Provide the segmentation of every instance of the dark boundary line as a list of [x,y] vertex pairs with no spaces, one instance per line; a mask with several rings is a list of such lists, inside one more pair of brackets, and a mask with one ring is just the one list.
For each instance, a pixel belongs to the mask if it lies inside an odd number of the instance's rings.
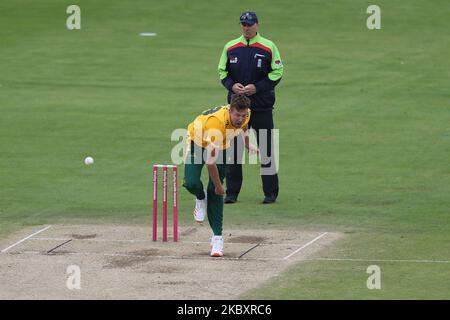
[[239,256],[238,259],[242,258],[245,254],[246,254],[260,245],[260,243],[257,244],[246,251]]
[[48,254],[60,247],[66,244],[71,241],[73,240],[71,239],[70,239],[66,241],[47,251],[46,253]]

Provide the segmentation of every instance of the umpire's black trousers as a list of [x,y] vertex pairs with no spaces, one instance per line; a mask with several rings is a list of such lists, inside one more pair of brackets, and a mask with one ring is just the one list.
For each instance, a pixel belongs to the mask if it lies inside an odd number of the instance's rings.
[[[278,196],[279,186],[278,175],[275,170],[266,170],[270,168],[276,168],[275,161],[275,148],[272,147],[273,143],[273,136],[272,129],[274,128],[273,117],[273,110],[267,110],[263,111],[252,111],[249,123],[249,128],[253,128],[256,132],[257,141],[261,154],[261,174],[264,196]],[[231,164],[227,164],[226,175],[226,184],[227,188],[226,192],[227,196],[237,197],[241,189],[243,178],[241,161],[238,161],[238,154],[242,155],[242,151],[237,150],[238,147],[243,145],[236,142],[239,137],[233,139],[234,140],[231,147],[234,148],[234,160]],[[267,146],[267,150],[263,150],[262,146]],[[263,128],[268,133],[261,132]],[[264,139],[265,144],[259,139]]]

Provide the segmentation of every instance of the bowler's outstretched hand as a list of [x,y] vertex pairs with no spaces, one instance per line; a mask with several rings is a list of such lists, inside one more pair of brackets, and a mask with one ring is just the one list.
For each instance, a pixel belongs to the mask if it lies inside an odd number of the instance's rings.
[[218,195],[223,196],[225,193],[225,191],[222,185],[218,185],[220,186],[216,186],[215,189],[215,193]]
[[249,154],[255,155],[253,154],[259,154],[259,148],[256,146],[252,144],[249,144],[247,149],[248,149]]

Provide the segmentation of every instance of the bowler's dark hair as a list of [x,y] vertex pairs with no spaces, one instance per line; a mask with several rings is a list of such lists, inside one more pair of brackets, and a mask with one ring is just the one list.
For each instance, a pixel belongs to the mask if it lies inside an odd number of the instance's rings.
[[235,109],[239,111],[243,111],[251,107],[251,103],[250,99],[246,96],[242,94],[233,94],[231,98],[230,109]]

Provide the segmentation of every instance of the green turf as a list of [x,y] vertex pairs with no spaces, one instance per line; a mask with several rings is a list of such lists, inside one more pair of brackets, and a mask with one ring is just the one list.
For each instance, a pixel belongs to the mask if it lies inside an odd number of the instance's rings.
[[[366,1],[247,1],[244,6],[238,1],[80,1],[82,30],[69,31],[65,28],[69,1],[0,1],[0,235],[5,235],[24,226],[68,221],[149,223],[151,188],[150,164],[170,161],[172,129],[185,127],[201,110],[224,103],[225,91],[218,81],[216,67],[224,42],[239,36],[238,15],[250,7],[259,14],[261,34],[275,41],[282,55],[286,73],[277,90],[276,125],[280,130],[280,198],[276,205],[264,206],[257,166],[247,166],[239,205],[226,206],[225,226],[294,228],[343,232],[345,237],[321,256],[356,259],[450,260],[450,196],[450,80],[449,7],[447,1],[377,1],[382,13],[382,29],[371,31],[366,28]],[[299,264],[264,286],[246,294],[245,298],[295,299],[312,298],[395,298],[450,298],[450,264],[379,262],[382,272],[382,290],[368,290],[365,286],[367,262],[349,261],[310,261]],[[183,189],[180,193],[181,223],[191,223],[192,198]],[[94,156],[95,164],[87,168],[82,162],[86,155]],[[157,32],[156,38],[139,37],[139,32]]]

